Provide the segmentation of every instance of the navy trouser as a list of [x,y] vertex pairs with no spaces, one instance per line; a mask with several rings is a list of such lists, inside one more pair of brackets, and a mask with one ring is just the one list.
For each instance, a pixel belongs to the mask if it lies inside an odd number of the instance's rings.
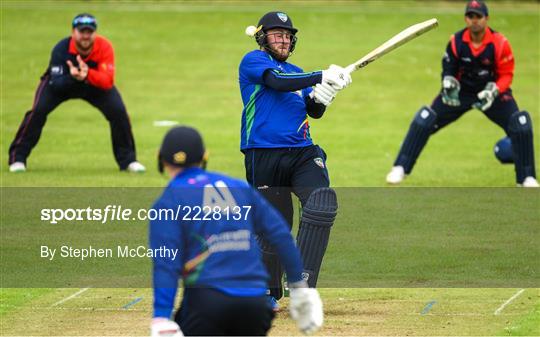
[[129,164],[136,160],[135,145],[132,133],[129,117],[121,97],[115,86],[109,90],[104,90],[88,85],[79,85],[65,92],[57,92],[49,85],[49,76],[45,74],[42,78],[35,95],[32,109],[26,113],[13,141],[9,149],[9,165],[17,161],[25,163],[32,150],[38,142],[49,113],[64,101],[71,99],[83,99],[101,111],[110,124],[113,152],[120,169],[126,169]]
[[[472,104],[478,101],[477,95],[475,94],[465,92],[460,94],[461,105],[457,107],[453,107],[446,105],[442,102],[442,98],[440,94],[433,100],[431,107],[437,114],[437,121],[435,124],[433,132],[434,133],[456,120],[466,112],[472,109]],[[519,110],[519,109],[510,89],[497,97],[490,108],[482,113],[493,122],[500,126],[507,134],[510,116]]]
[[[461,91],[460,98],[461,105],[456,107],[445,105],[442,101],[441,93],[435,98],[431,105],[436,114],[436,120],[431,129],[431,134],[433,134],[455,121],[468,111],[472,109],[472,104],[478,101],[476,93],[470,93]],[[512,114],[519,111],[519,109],[510,89],[497,97],[490,108],[483,112],[485,116],[498,125],[508,134],[509,121]],[[407,174],[411,172],[418,157],[406,152],[412,149],[403,145],[393,166],[403,166],[404,170]],[[413,152],[419,154],[427,142],[427,138],[425,141],[417,143],[418,149]],[[408,141],[407,137],[404,142]]]
[[314,190],[323,187],[329,187],[330,182],[326,165],[326,154],[317,144],[305,147],[265,149],[249,149],[245,151],[245,164],[247,181],[270,201],[283,215],[291,227],[293,222],[293,208],[291,192],[295,194],[303,205]]
[[[292,229],[294,211],[291,192],[295,194],[303,206],[312,192],[318,188],[329,187],[330,182],[326,165],[326,154],[318,145],[312,145],[306,147],[266,149],[249,149],[245,151],[245,164],[247,181],[263,195],[284,217]],[[270,295],[278,299],[282,297],[282,289],[281,280],[283,272],[276,253],[264,240],[259,240],[263,253],[263,260],[271,278],[269,283],[270,287]]]
[[251,297],[237,297],[229,296],[217,290],[209,288],[187,288],[184,292],[180,309],[176,312],[175,319],[185,336],[262,336],[266,335],[270,328],[274,315],[269,303],[265,296]]

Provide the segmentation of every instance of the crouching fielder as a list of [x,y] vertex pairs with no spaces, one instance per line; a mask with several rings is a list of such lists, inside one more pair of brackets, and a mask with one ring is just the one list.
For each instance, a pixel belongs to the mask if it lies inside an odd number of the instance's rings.
[[484,2],[474,0],[468,2],[465,12],[466,28],[452,35],[443,59],[442,90],[429,107],[423,106],[414,117],[393,167],[387,177],[387,182],[391,184],[399,184],[412,170],[416,161],[431,135],[456,120],[472,108],[477,108],[488,118],[502,128],[511,140],[513,151],[517,185],[525,187],[538,187],[535,169],[532,122],[528,112],[520,110],[513,96],[510,86],[513,78],[514,60],[510,44],[505,37],[488,26],[488,8]]
[[[268,274],[263,263],[256,236],[262,236],[275,247],[290,280],[290,311],[300,330],[305,333],[311,333],[319,329],[323,322],[322,302],[316,289],[308,288],[302,277],[303,267],[299,253],[284,218],[262,197],[245,182],[205,170],[206,154],[202,139],[197,130],[187,127],[176,127],[166,134],[159,153],[159,168],[170,176],[171,180],[153,208],[162,218],[150,222],[150,244],[153,249],[165,248],[178,250],[177,258],[156,256],[153,262],[154,310],[151,328],[151,336],[214,335],[266,335],[271,326],[274,315],[270,304],[265,295],[268,284]],[[180,308],[171,319],[179,278],[183,280],[184,292]],[[168,210],[182,210],[174,215],[166,216]]]

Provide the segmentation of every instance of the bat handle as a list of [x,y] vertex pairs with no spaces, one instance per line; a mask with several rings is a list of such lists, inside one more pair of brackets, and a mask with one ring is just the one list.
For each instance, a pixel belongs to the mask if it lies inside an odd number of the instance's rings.
[[348,65],[346,68],[345,66],[345,71],[349,74],[350,74],[356,70],[355,67],[355,65],[353,64]]

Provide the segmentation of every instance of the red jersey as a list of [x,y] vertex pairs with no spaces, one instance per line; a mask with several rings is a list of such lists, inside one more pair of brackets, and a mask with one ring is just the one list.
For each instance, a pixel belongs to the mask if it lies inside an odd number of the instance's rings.
[[461,83],[464,90],[477,92],[483,89],[488,82],[496,82],[499,92],[502,93],[509,89],[512,82],[514,71],[514,58],[510,44],[504,36],[488,27],[483,38],[481,45],[475,48],[472,43],[469,29],[462,30],[452,35],[448,44],[445,55],[443,59],[443,77],[447,75],[456,77]]

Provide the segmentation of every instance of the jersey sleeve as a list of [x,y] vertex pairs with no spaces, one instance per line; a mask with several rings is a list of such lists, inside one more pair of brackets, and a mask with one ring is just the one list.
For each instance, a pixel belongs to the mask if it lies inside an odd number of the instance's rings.
[[266,70],[271,69],[278,69],[274,63],[266,53],[261,53],[254,51],[246,55],[241,62],[239,70],[241,79],[244,79],[254,84],[264,84],[264,80],[263,77]]
[[285,220],[272,205],[270,205],[256,190],[251,190],[254,207],[254,223],[256,235],[260,235],[276,249],[278,256],[286,271],[288,280],[290,283],[301,281],[302,279],[303,264],[298,250]]
[[459,66],[458,61],[458,54],[455,39],[455,35],[452,35],[447,45],[442,61],[442,79],[445,76],[451,76],[456,77],[457,75]]
[[[174,307],[174,302],[182,267],[182,258],[183,240],[181,223],[173,219],[161,219],[151,221],[149,227],[149,240],[151,249],[158,249],[163,246],[168,249],[178,249],[178,253],[175,258],[155,256],[153,258],[153,289],[154,293],[153,314],[154,317],[161,317],[170,318],[172,312]],[[159,200],[153,207],[157,212],[156,214],[163,214],[167,212],[160,213],[159,209],[173,209],[175,206],[168,206],[163,200]]]
[[51,58],[49,64],[49,84],[53,90],[61,92],[66,90],[75,83],[75,81],[70,74],[69,68],[67,65],[65,56],[66,52],[66,45],[62,41],[54,47],[51,53]]
[[502,93],[506,91],[510,86],[512,82],[514,73],[515,62],[512,50],[509,42],[504,36],[497,34],[495,42],[495,54],[496,76],[496,84],[499,89],[499,92]]
[[322,72],[318,71],[309,73],[285,73],[275,69],[268,69],[264,72],[263,79],[265,85],[275,90],[279,91],[290,92],[308,88],[322,81]]
[[101,46],[102,50],[97,61],[97,69],[89,69],[87,79],[88,83],[96,87],[106,90],[108,90],[112,88],[114,84],[114,75],[115,71],[114,60],[114,51],[112,46],[107,40],[102,40]]

